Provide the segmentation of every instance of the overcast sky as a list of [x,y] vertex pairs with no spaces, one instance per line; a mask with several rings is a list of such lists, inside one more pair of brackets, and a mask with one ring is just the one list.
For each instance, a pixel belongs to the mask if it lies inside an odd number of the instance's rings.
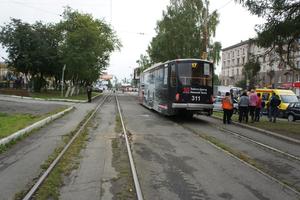
[[[145,53],[148,45],[155,33],[156,22],[162,18],[162,12],[169,3],[169,0],[78,0],[0,0],[0,27],[11,20],[9,18],[16,18],[21,19],[26,22],[33,23],[38,20],[45,22],[57,22],[61,19],[60,15],[66,5],[81,12],[92,14],[95,18],[104,19],[106,22],[111,23],[121,41],[123,46],[121,50],[112,54],[110,61],[110,65],[106,71],[116,76],[120,80],[126,77],[130,78],[134,68],[137,67],[136,61],[138,60],[140,55]],[[233,0],[210,0],[210,11],[217,9],[220,15],[220,23],[217,28],[217,32],[214,40],[221,42],[223,48],[230,46],[239,42],[255,36],[254,25],[262,22],[262,20],[250,15],[249,12],[239,5],[235,4]],[[3,48],[0,52],[0,57],[7,57]],[[217,66],[217,73],[219,73],[221,66]]]

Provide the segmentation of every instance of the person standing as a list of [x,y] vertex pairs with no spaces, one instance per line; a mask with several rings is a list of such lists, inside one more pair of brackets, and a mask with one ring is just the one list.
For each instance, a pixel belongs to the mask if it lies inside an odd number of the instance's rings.
[[276,122],[276,118],[278,113],[278,107],[281,103],[281,100],[280,100],[278,95],[274,95],[276,94],[273,92],[270,100],[269,107],[269,121],[274,123]]
[[259,121],[261,114],[262,102],[261,95],[259,92],[257,95],[258,99],[257,104],[255,110],[255,117],[254,121],[259,122]]
[[89,83],[87,86],[87,90],[88,102],[91,102],[92,88],[92,87]]
[[231,99],[230,94],[229,92],[226,92],[225,96],[222,101],[223,115],[223,123],[226,124],[226,123],[229,124],[231,123],[231,112],[233,109],[233,103]]
[[258,97],[254,90],[255,89],[252,89],[249,95],[249,107],[251,119],[252,124],[254,122],[254,118],[256,106],[258,101]]
[[249,97],[248,97],[246,92],[243,92],[241,97],[240,98],[238,103],[239,109],[239,122],[241,123],[244,118],[247,124],[248,121],[248,111],[249,101]]

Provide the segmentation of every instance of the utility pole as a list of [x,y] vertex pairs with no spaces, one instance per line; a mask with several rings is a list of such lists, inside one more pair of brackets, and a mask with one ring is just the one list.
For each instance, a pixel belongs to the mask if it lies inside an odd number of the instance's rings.
[[64,72],[66,68],[66,63],[63,67],[62,72],[62,84],[61,93],[61,97],[63,97],[64,85]]
[[[201,57],[203,58],[201,59],[207,60],[208,56],[208,47],[209,39],[208,26],[209,10],[209,4],[208,0],[205,0],[206,10],[204,20],[204,37],[203,41],[204,45],[204,50]],[[201,34],[200,35],[201,37]]]

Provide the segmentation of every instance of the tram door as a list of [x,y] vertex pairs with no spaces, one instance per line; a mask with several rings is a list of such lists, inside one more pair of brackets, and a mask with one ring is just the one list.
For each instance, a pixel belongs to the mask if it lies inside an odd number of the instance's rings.
[[170,70],[170,81],[169,79],[170,83],[169,85],[170,87],[170,92],[169,96],[171,103],[175,101],[176,100],[177,86],[177,80],[176,65],[175,63],[171,63]]

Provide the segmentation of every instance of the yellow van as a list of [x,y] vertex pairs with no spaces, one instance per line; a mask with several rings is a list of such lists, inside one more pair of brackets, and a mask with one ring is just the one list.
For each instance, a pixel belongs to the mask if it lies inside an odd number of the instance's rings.
[[274,89],[256,89],[256,93],[260,93],[261,95],[262,101],[265,102],[266,105],[268,105],[268,101],[269,102],[273,92],[276,94],[274,95],[278,95],[281,101],[281,103],[279,107],[279,116],[282,117],[283,117],[286,110],[290,102],[298,102],[298,99],[294,92],[292,90]]

